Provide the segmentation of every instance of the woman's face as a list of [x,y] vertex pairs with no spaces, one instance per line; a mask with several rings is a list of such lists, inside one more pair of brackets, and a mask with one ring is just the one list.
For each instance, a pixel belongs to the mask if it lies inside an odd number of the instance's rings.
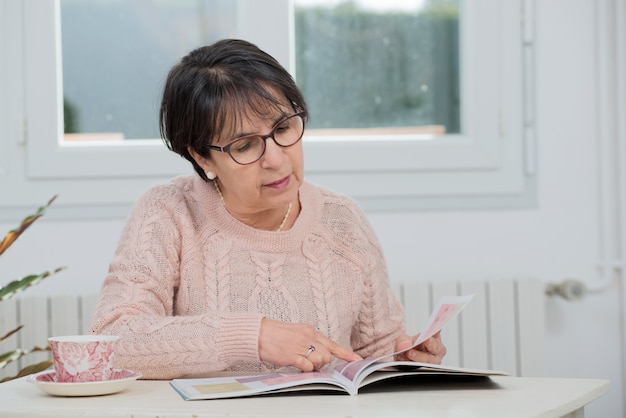
[[[264,222],[269,230],[270,224],[280,214],[279,219],[283,216],[289,203],[297,204],[298,190],[303,181],[303,157],[302,140],[287,148],[278,146],[272,138],[267,138],[265,152],[259,160],[249,165],[242,165],[235,162],[227,152],[211,151],[211,159],[205,159],[192,152],[192,156],[203,169],[214,173],[222,193],[227,210],[241,221],[252,226],[263,226]],[[244,113],[236,131],[222,135],[213,145],[223,146],[236,138],[252,134],[268,134],[279,120],[296,113],[285,99],[281,107],[263,116],[254,115],[254,112]]]

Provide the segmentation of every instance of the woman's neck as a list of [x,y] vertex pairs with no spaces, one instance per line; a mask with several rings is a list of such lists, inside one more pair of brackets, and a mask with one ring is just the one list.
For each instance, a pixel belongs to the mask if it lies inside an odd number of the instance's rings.
[[[254,228],[265,230],[278,232],[289,229],[293,225],[292,214],[299,213],[299,204],[294,205],[293,202],[289,202],[279,218],[275,213],[282,213],[279,211],[270,211],[273,213],[264,212],[260,213],[256,213],[252,216],[239,214],[228,207],[225,200],[219,185],[217,181],[213,179],[213,183],[223,205],[227,212],[232,216],[241,222]],[[294,206],[298,206],[296,211],[293,210]]]

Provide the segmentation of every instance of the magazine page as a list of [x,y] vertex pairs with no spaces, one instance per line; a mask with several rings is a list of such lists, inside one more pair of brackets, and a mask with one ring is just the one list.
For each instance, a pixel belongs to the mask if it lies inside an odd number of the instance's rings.
[[434,335],[459,314],[472,299],[475,295],[456,296],[447,296],[440,299],[432,312],[424,329],[419,335],[411,347],[391,354],[349,363],[345,362],[341,362],[336,364],[333,369],[354,383],[358,386],[358,381],[362,380],[362,373],[366,374],[373,371],[370,366],[381,361],[381,360],[404,352],[416,347],[423,342]]
[[437,365],[413,362],[393,362],[390,368],[389,364],[380,363],[367,370],[367,372],[360,375],[360,379],[357,383],[359,388],[365,387],[373,383],[383,380],[387,380],[391,381],[396,378],[405,376],[430,375],[449,375],[485,377],[494,376],[507,376],[508,373],[496,370],[478,369]]
[[428,319],[427,326],[423,332],[421,332],[411,348],[413,348],[417,346],[440,331],[444,326],[458,315],[472,299],[475,295],[471,294],[472,295],[454,296],[447,296],[441,298]]
[[[450,296],[442,297],[431,314],[425,327],[424,331],[420,333],[412,346],[404,350],[399,351],[390,355],[386,355],[374,358],[368,358],[363,360],[352,362],[339,361],[335,362],[326,369],[331,369],[334,374],[339,374],[355,384],[353,385],[358,387],[358,382],[362,380],[362,374],[368,374],[382,367],[377,364],[383,359],[409,350],[416,347],[439,331],[448,323],[458,315],[475,295],[466,295],[464,296]],[[341,378],[335,377],[339,380]]]
[[335,372],[316,371],[318,372],[290,373],[277,373],[243,376],[233,376],[206,378],[176,379],[170,381],[171,386],[186,400],[215,399],[250,396],[257,394],[287,391],[296,388],[300,390],[328,389],[341,390],[352,394],[355,390],[345,378],[336,379],[331,375]]
[[391,362],[378,362],[372,363],[362,370],[354,383],[359,388],[375,382],[381,380],[410,375],[427,375],[438,374],[455,375],[478,376],[505,376],[509,374],[502,371],[461,367],[406,361],[395,361]]
[[[456,296],[446,296],[441,298],[433,310],[424,329],[418,336],[411,347],[391,354],[394,356],[407,351],[416,347],[443,329],[443,327],[458,315],[472,299],[475,295],[471,294],[470,295]],[[388,356],[390,355],[378,357],[377,361]]]
[[[473,294],[464,296],[451,296],[441,298],[430,316],[424,331],[420,333],[418,337],[410,348],[389,355],[353,362],[337,361],[328,366],[321,371],[298,373],[277,373],[243,376],[235,376],[192,379],[174,379],[170,383],[175,390],[186,400],[227,398],[249,396],[257,394],[299,389],[318,389],[322,388],[342,390],[351,394],[356,394],[360,383],[369,375],[376,371],[382,370],[392,366],[405,367],[404,372],[409,373],[414,373],[418,370],[425,372],[434,368],[441,372],[447,367],[423,363],[407,362],[381,362],[382,359],[401,353],[417,346],[438,332],[449,322],[456,317],[473,297]],[[393,373],[397,374],[402,370],[396,369]],[[382,375],[375,379],[380,380]]]

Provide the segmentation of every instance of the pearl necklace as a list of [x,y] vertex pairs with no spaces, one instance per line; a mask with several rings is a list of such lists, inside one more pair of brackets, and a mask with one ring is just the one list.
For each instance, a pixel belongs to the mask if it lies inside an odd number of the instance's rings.
[[[289,204],[286,212],[276,232],[280,232],[284,226],[289,216],[290,212],[292,208],[292,202],[289,202]],[[223,197],[221,190],[216,180],[213,180],[213,183],[217,191],[221,201],[224,207],[226,208],[226,204]]]

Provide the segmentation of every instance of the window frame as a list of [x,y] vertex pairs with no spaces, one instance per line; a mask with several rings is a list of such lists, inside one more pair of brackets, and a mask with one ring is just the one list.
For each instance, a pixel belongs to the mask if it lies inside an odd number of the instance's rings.
[[[461,46],[462,134],[433,137],[422,135],[369,138],[319,138],[304,131],[305,173],[308,180],[353,197],[369,210],[403,210],[464,207],[525,206],[533,204],[533,158],[527,121],[532,110],[528,95],[529,59],[527,26],[530,0],[503,2],[496,0],[466,0],[462,2]],[[62,110],[62,82],[60,63],[56,53],[56,40],[60,38],[58,1],[25,0],[17,5],[10,1],[0,0],[8,12],[19,13],[22,18],[5,28],[6,32],[16,32],[23,25],[23,53],[7,42],[0,49],[7,62],[19,54],[23,54],[23,140],[0,145],[13,148],[14,153],[23,157],[23,165],[17,162],[10,175],[3,175],[2,164],[8,164],[0,158],[0,184],[10,183],[19,196],[17,202],[30,205],[42,202],[40,195],[43,190],[56,189],[61,193],[72,216],[80,216],[81,209],[89,209],[86,216],[117,216],[125,211],[145,188],[154,183],[166,181],[173,176],[193,172],[189,164],[169,151],[160,140],[133,140],[122,144],[110,143],[60,144],[62,134],[58,112]],[[274,56],[288,68],[293,69],[293,3],[288,0],[265,2],[240,0],[238,36],[251,40]],[[19,95],[18,90],[10,87],[9,78],[19,72],[13,63],[1,77],[10,97]],[[272,16],[273,25],[258,25],[259,16]],[[97,210],[98,205],[118,210]],[[19,111],[12,111],[13,117],[20,117]],[[5,16],[3,25],[13,21]]]

